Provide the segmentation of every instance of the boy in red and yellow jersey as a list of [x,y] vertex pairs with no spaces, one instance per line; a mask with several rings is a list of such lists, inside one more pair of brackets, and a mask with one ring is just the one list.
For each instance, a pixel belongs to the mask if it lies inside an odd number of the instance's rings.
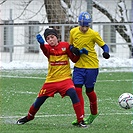
[[[74,85],[71,78],[71,72],[69,58],[74,62],[77,62],[79,58],[79,56],[75,56],[70,50],[70,45],[66,42],[58,42],[58,38],[57,31],[54,29],[46,29],[44,33],[44,37],[47,43],[46,45],[41,35],[37,35],[37,39],[40,44],[40,47],[43,53],[48,59],[49,64],[48,67],[48,73],[46,79],[46,80],[39,93],[36,100],[32,105],[29,110],[28,115],[22,118],[17,121],[17,124],[24,124],[29,121],[34,119],[34,117],[37,112],[41,106],[46,100],[46,99],[50,97],[54,97],[54,94],[59,92],[62,97],[67,96],[69,96],[72,102],[74,110],[76,114],[78,125],[80,127],[87,127],[84,123],[83,117],[83,113],[81,107]],[[83,53],[82,49],[80,52]]]

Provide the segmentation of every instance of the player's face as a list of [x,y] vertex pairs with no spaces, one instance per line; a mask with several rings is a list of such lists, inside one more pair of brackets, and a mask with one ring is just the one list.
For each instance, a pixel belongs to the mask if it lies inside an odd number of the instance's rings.
[[46,38],[47,43],[52,46],[54,46],[58,45],[58,40],[56,36],[54,35],[48,35]]
[[80,26],[80,31],[84,33],[86,33],[88,31],[89,27],[90,26]]

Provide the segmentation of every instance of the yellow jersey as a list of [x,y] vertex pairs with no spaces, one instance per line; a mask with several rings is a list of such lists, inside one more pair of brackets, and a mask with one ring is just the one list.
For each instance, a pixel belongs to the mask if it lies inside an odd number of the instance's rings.
[[86,48],[84,49],[88,50],[88,55],[84,54],[81,54],[80,59],[75,63],[75,67],[82,68],[98,68],[99,66],[99,62],[95,48],[95,45],[98,44],[101,48],[105,43],[100,36],[98,32],[95,31],[90,28],[88,30],[86,33],[82,33],[79,28],[79,27],[80,26],[76,27],[70,30],[70,44],[79,49],[80,51],[82,48]]

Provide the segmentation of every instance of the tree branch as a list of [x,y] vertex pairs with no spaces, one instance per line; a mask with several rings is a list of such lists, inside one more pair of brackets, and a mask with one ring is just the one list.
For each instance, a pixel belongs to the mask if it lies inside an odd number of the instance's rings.
[[27,9],[30,4],[33,0],[29,0],[24,7],[23,11],[21,13],[18,17],[13,20],[15,20],[21,17]]
[[[99,6],[99,4],[97,2],[93,1],[93,7],[100,11],[101,12],[106,16],[108,17],[111,22],[117,23],[118,21],[114,18],[112,16],[107,10],[107,9],[101,6]],[[115,28],[118,32],[126,41],[127,42],[131,42],[131,40],[129,36],[130,35],[128,35],[124,32],[127,30],[125,25],[116,25],[114,26]]]
[[0,5],[4,4],[7,0],[2,0],[4,1],[0,2]]

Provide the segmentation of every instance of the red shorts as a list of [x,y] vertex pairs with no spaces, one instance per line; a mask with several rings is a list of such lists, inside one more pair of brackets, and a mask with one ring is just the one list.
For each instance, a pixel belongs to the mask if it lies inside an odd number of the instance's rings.
[[72,79],[65,79],[67,80],[59,81],[60,82],[45,83],[44,84],[38,95],[38,97],[46,96],[53,97],[54,97],[55,92],[56,93],[61,93],[59,94],[63,97],[66,95],[66,91],[70,89],[70,88],[74,88],[75,89]]

